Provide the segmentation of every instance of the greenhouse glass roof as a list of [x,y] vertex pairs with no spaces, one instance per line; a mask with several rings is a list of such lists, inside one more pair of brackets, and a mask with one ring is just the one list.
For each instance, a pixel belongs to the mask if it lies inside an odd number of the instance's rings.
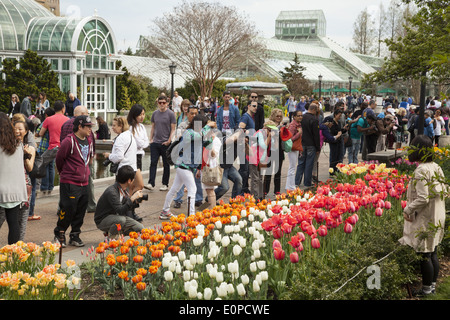
[[30,24],[27,39],[28,48],[37,51],[51,51],[64,52],[85,51],[104,55],[115,52],[115,46],[112,33],[106,23],[99,18],[93,17],[81,19],[82,18],[74,18],[46,17],[42,18],[33,19]]
[[37,17],[54,17],[54,15],[44,7],[32,0],[0,0],[0,50],[13,50],[20,51],[25,50],[25,38],[28,24],[31,19]]

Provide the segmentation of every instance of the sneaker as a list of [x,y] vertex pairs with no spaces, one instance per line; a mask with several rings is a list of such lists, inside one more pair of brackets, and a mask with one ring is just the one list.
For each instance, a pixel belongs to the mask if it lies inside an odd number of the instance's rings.
[[54,242],[57,243],[59,243],[63,249],[64,248],[66,247],[66,240],[64,235],[64,237],[61,242],[57,236],[54,237]]
[[167,191],[168,190],[168,186],[167,185],[163,185],[162,188],[161,186],[159,190],[162,191]]
[[169,212],[171,211],[165,211],[163,210],[160,215],[159,218],[161,220],[169,220],[173,215],[173,214]]
[[70,237],[69,244],[77,247],[83,247],[84,245],[83,241],[77,236],[72,236],[74,237]]
[[153,185],[149,184],[148,184],[144,186],[145,189],[150,190],[150,191],[154,189]]
[[195,203],[195,207],[198,207],[202,205],[203,203],[203,201],[196,201]]
[[174,202],[174,203],[173,207],[176,208],[180,208],[181,206],[181,202]]
[[433,294],[435,293],[432,291],[426,292],[422,289],[424,288],[420,288],[412,291],[412,296],[422,298],[427,297]]

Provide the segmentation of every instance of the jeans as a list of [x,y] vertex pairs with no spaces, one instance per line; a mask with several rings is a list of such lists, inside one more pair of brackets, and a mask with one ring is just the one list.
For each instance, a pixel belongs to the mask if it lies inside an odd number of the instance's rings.
[[[195,182],[197,189],[196,195],[195,198],[195,202],[198,202],[203,201],[203,190],[200,177],[199,179],[195,178]],[[182,197],[183,199],[185,185],[183,183],[183,185],[177,193],[175,198],[173,202],[182,203],[183,201]]]
[[128,235],[131,231],[137,232],[141,232],[144,227],[142,224],[130,217],[126,216],[118,215],[114,214],[110,214],[104,218],[97,226],[98,229],[104,232],[108,232],[109,235],[115,235],[118,233],[117,228],[117,224],[120,224],[123,234]]
[[46,169],[46,175],[45,177],[41,179],[41,183],[40,190],[43,191],[52,191],[54,187],[55,170],[54,167],[55,162],[53,159],[48,165]]
[[448,119],[444,119],[444,123],[445,123],[444,125],[446,133],[446,135],[450,135],[449,124],[449,119],[447,118]]
[[240,164],[239,171],[238,171],[240,175],[242,178],[242,185],[241,192],[242,196],[244,193],[250,193],[249,185],[248,182],[250,173],[249,172],[249,163],[247,159],[245,159],[245,163]]
[[349,153],[349,163],[358,163],[358,154],[360,149],[361,139],[352,139],[352,145],[351,149],[352,149],[351,153]]
[[231,180],[233,183],[232,193],[231,198],[235,198],[237,196],[241,194],[242,188],[242,178],[237,169],[233,166],[232,166],[228,168],[224,168],[222,180],[220,185],[214,190],[216,195],[216,201],[229,191],[229,184],[228,180]]
[[295,183],[298,187],[301,183],[304,176],[304,186],[308,187],[312,187],[312,173],[314,165],[314,161],[316,154],[316,148],[313,146],[304,146],[302,155],[299,159],[295,180]]
[[155,183],[158,161],[160,157],[162,157],[163,165],[163,171],[162,184],[168,187],[170,176],[170,166],[167,159],[166,154],[167,146],[160,143],[150,143],[150,154],[151,162],[150,167],[149,184],[155,187]]

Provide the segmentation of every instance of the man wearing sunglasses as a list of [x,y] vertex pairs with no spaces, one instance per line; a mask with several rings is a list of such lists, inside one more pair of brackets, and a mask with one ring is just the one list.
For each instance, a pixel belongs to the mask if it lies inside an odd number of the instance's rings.
[[258,105],[256,111],[255,115],[254,113],[255,131],[256,131],[260,130],[264,125],[265,120],[264,113],[264,106],[257,100],[259,100],[259,96],[256,92],[252,92],[249,96],[247,106],[244,107],[242,111],[242,115],[244,115],[248,110],[248,105],[249,105],[254,101],[256,101]]
[[158,162],[160,157],[162,157],[163,165],[163,171],[161,191],[167,191],[170,177],[170,167],[166,155],[166,151],[169,146],[170,145],[176,129],[176,119],[173,111],[168,108],[167,98],[164,96],[160,96],[157,101],[158,103],[158,109],[154,111],[151,118],[150,145],[150,155],[151,159],[149,179],[148,184],[146,187],[151,190],[154,188]]

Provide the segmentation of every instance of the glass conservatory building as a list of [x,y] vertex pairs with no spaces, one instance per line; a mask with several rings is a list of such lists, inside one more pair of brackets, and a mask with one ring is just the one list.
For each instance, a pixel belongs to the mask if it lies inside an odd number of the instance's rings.
[[33,0],[0,0],[0,60],[14,58],[19,59],[27,49],[35,51],[42,57],[48,60],[54,71],[58,73],[60,87],[63,92],[73,92],[90,111],[93,116],[100,115],[109,120],[116,114],[116,76],[123,72],[116,70],[116,45],[114,33],[106,20],[97,16],[92,16],[84,18],[58,17]]

